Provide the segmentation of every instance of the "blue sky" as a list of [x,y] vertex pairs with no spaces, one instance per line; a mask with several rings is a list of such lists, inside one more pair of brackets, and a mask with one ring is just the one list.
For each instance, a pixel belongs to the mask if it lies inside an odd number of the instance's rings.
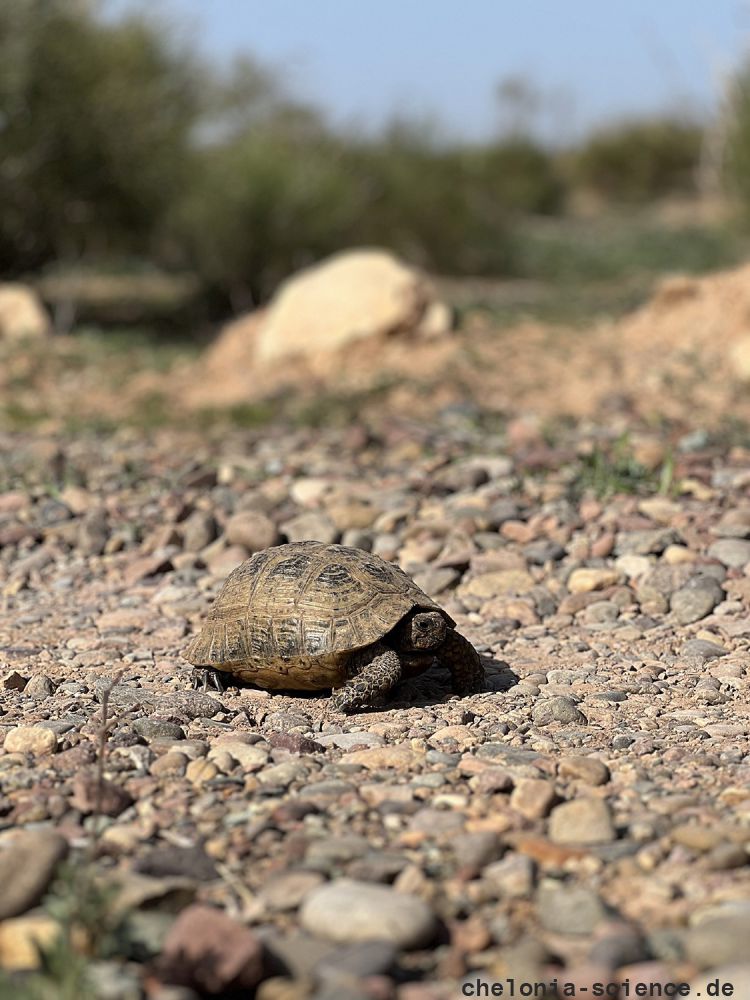
[[[220,62],[246,51],[277,67],[292,89],[325,109],[333,122],[372,128],[397,113],[436,117],[448,132],[472,139],[489,134],[499,121],[494,89],[502,78],[521,75],[531,79],[545,99],[535,125],[544,136],[563,142],[575,138],[605,118],[685,108],[705,113],[715,106],[723,77],[750,47],[750,0],[381,0],[164,0],[160,5],[209,57]],[[117,9],[135,5],[129,0],[112,0]]]

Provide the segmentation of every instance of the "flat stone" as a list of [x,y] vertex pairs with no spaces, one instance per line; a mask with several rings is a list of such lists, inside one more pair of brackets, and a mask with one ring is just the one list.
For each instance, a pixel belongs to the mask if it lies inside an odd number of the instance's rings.
[[133,869],[143,875],[158,879],[173,877],[183,877],[201,881],[210,881],[218,877],[214,862],[205,852],[201,846],[185,847],[164,846],[152,848],[138,858]]
[[322,861],[332,863],[346,862],[362,857],[368,853],[370,845],[367,839],[353,834],[343,834],[339,836],[330,836],[313,841],[309,846],[305,856],[305,861]]
[[569,724],[585,724],[587,720],[585,715],[577,708],[575,702],[564,696],[558,696],[545,699],[537,703],[532,710],[532,718],[535,725],[544,726],[556,721]]
[[612,821],[610,808],[604,800],[591,798],[578,798],[558,805],[552,811],[549,822],[549,839],[557,844],[576,844],[587,845],[607,843],[615,840],[616,834]]
[[397,958],[397,949],[392,942],[385,940],[371,940],[358,942],[336,948],[320,960],[316,967],[317,975],[323,979],[336,980],[343,976],[360,978],[387,974],[393,967]]
[[501,595],[521,595],[526,594],[536,585],[532,576],[524,570],[516,569],[509,569],[485,573],[472,578],[460,587],[460,593],[476,598],[487,599]]
[[739,568],[750,562],[750,541],[733,538],[723,538],[711,544],[708,549],[708,555],[730,568]]
[[686,956],[700,968],[711,968],[718,964],[726,964],[744,961],[747,957],[747,945],[750,938],[750,911],[746,909],[706,919],[687,930],[685,937]]
[[51,830],[25,830],[18,833],[0,852],[0,884],[2,888],[0,895],[0,921],[25,913],[39,902],[51,882],[58,864],[69,853],[66,839]]
[[421,899],[383,886],[346,879],[340,879],[311,892],[303,904],[300,913],[301,924],[308,931],[334,941],[349,942],[372,940],[384,940],[406,949],[425,947],[432,941],[437,929],[436,918],[431,908]]
[[205,693],[197,691],[174,691],[167,697],[160,698],[158,704],[160,710],[165,712],[184,716],[189,719],[212,718],[220,712],[224,710],[224,706],[219,701]]
[[341,759],[341,763],[358,764],[369,770],[376,770],[382,768],[393,768],[399,770],[407,770],[424,762],[424,753],[413,749],[405,744],[393,744],[385,746],[352,751],[343,755]]
[[727,655],[727,650],[722,646],[714,642],[697,638],[686,641],[682,648],[682,655],[690,657],[695,657],[703,661],[718,658]]
[[570,593],[586,593],[597,590],[601,590],[614,585],[619,581],[619,574],[613,569],[589,567],[584,567],[573,570],[567,581],[567,586]]
[[606,918],[607,911],[599,896],[594,892],[582,886],[563,885],[559,887],[542,886],[537,893],[536,908],[541,924],[548,931],[564,934],[585,935],[591,934],[598,924]]
[[709,576],[699,575],[691,578],[684,586],[672,593],[670,601],[670,610],[679,624],[689,624],[703,618],[711,612],[725,597],[724,591],[718,581]]
[[554,562],[562,559],[565,555],[565,550],[562,545],[554,541],[547,539],[537,540],[524,546],[523,551],[524,558],[532,565],[543,565],[549,562]]
[[220,754],[227,753],[246,771],[258,771],[268,763],[268,748],[254,743],[247,743],[238,735],[225,736],[215,742],[208,752],[208,760],[216,760]]
[[589,785],[596,786],[604,784],[610,780],[609,768],[600,760],[594,757],[582,757],[575,756],[561,758],[558,767],[558,773],[561,778],[568,778],[580,780]]
[[346,733],[324,734],[317,737],[317,741],[324,747],[329,746],[335,746],[349,751],[372,748],[385,745],[385,738],[377,734],[364,732],[348,732]]
[[40,726],[21,726],[9,731],[6,736],[3,746],[7,753],[27,753],[37,756],[45,756],[53,754],[57,751],[58,742],[56,734],[50,729]]
[[145,740],[150,741],[157,738],[165,737],[178,740],[184,739],[185,734],[181,726],[168,720],[144,717],[134,720],[133,725],[134,731]]

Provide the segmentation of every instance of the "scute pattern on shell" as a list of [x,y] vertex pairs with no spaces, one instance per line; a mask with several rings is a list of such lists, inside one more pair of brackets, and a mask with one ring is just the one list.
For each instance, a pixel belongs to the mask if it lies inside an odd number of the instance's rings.
[[277,546],[255,554],[230,574],[209,613],[202,632],[189,646],[185,657],[196,666],[215,666],[246,680],[269,686],[301,686],[312,689],[344,683],[346,654],[379,641],[410,611],[417,608],[441,611],[450,625],[456,623],[398,567],[360,549],[312,541],[306,541]]

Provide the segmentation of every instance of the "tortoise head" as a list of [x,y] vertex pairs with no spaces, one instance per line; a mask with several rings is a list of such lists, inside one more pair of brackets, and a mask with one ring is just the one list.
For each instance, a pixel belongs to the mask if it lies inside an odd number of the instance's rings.
[[444,641],[447,630],[447,624],[442,614],[437,611],[417,611],[407,617],[398,625],[394,631],[395,644],[397,649],[404,652],[416,652],[436,650]]

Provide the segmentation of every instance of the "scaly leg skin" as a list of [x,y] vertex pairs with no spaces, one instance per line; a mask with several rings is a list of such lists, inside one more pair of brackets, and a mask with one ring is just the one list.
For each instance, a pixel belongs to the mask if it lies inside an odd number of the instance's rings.
[[382,700],[401,678],[401,665],[397,652],[382,644],[377,643],[352,655],[347,665],[347,673],[349,678],[343,687],[333,692],[330,702],[331,707],[337,711],[349,713]]
[[444,642],[438,652],[438,658],[450,671],[453,691],[458,694],[465,695],[482,691],[484,686],[484,670],[479,655],[469,641],[453,629],[449,629]]
[[203,692],[208,692],[209,686],[219,693],[223,693],[226,689],[223,678],[222,672],[212,667],[195,667],[192,672],[192,684],[193,690],[201,688]]

